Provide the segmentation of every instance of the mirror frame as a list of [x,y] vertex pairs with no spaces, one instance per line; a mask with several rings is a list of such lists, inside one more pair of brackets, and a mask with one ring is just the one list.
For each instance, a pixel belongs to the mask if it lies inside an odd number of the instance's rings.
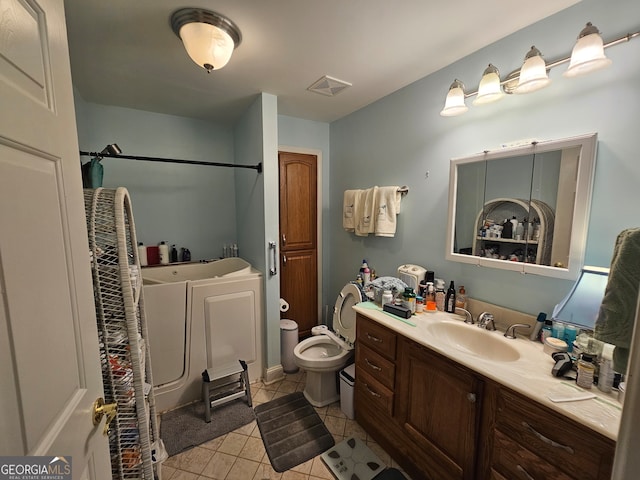
[[[453,158],[450,160],[448,220],[445,259],[452,261],[499,269],[566,279],[576,279],[583,265],[585,253],[596,159],[597,132],[583,135],[554,140],[535,142],[525,145],[485,151],[471,156]],[[575,147],[581,148],[578,166],[569,252],[569,260],[567,268],[504,260],[454,253],[454,245],[456,218],[456,203],[458,187],[458,166],[475,162],[484,162],[493,160],[541,153]]]

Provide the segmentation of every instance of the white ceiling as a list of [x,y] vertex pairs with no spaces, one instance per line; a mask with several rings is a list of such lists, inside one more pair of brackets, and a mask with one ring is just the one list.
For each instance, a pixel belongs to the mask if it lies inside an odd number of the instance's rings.
[[[543,0],[525,2],[497,0],[219,0],[178,2],[174,0],[65,0],[73,82],[83,98],[89,102],[230,123],[236,121],[261,91],[278,96],[278,113],[318,121],[331,122],[365,106],[497,40],[575,3],[580,0]],[[182,7],[201,7],[224,14],[239,26],[243,38],[227,66],[210,74],[191,61],[169,24],[170,13]],[[328,75],[354,84],[334,97],[308,92],[307,87],[324,75]]]

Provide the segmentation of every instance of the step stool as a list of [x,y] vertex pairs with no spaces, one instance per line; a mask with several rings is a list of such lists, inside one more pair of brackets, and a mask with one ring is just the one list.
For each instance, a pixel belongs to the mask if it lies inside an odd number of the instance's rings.
[[241,397],[246,397],[247,404],[251,407],[252,402],[248,374],[248,368],[246,362],[239,360],[213,368],[206,369],[202,373],[203,382],[202,385],[202,395],[205,408],[205,420],[208,424],[211,420],[211,408],[215,407]]

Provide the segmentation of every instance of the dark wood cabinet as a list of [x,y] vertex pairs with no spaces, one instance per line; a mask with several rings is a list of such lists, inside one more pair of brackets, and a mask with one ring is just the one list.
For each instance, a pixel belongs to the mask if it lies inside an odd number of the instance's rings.
[[356,420],[401,466],[414,480],[481,479],[508,480],[602,480],[611,478],[615,442],[566,417],[411,340],[358,313],[357,324],[355,401]]
[[563,416],[504,387],[495,388],[497,397],[494,424],[486,444],[492,477],[499,478],[495,473],[507,478],[543,479],[562,480],[566,479],[597,480],[610,479],[616,443]]
[[395,418],[401,424],[409,439],[413,443],[425,454],[425,467],[431,478],[446,479],[475,479],[475,450],[482,394],[482,382],[474,374],[415,342],[402,338],[399,342],[400,358],[399,369],[401,373],[397,386]]

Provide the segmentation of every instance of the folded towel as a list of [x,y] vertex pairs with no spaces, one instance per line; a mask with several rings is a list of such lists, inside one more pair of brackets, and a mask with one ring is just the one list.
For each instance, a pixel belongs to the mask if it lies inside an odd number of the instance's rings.
[[396,230],[396,215],[400,212],[401,196],[398,186],[387,186],[378,188],[376,199],[376,214],[374,231],[376,236],[391,237],[395,236]]
[[615,345],[613,357],[615,372],[626,373],[629,353],[635,321],[635,317],[640,283],[640,228],[623,230],[616,239],[610,271],[604,296],[595,325],[594,336],[601,341]]
[[355,205],[356,199],[358,199],[360,190],[345,190],[343,200],[343,227],[346,231],[353,232],[355,229],[355,224],[356,224],[354,215],[355,211]]
[[365,190],[361,190],[356,201],[355,213],[356,219],[355,234],[358,236],[366,236],[370,233],[374,233],[375,217],[375,205],[378,188],[377,186]]

